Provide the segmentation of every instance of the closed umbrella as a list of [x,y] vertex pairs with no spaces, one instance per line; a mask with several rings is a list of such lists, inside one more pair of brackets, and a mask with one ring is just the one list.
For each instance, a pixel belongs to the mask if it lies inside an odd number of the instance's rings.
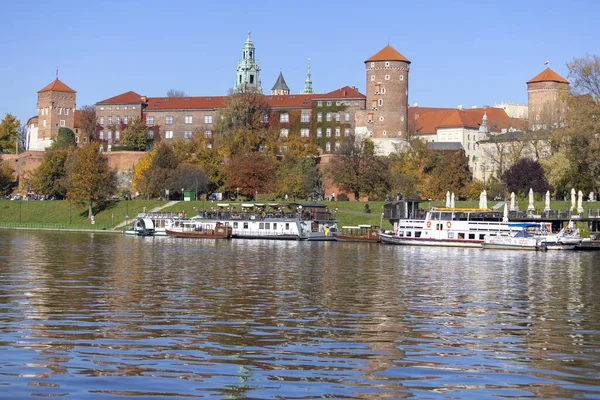
[[510,199],[511,197],[510,204],[510,209],[513,210],[516,208],[515,198],[515,194],[516,193],[512,192],[511,193]]
[[549,190],[547,190],[545,200],[545,212],[549,212],[551,210],[550,205],[550,194]]
[[576,207],[576,192],[574,188],[572,188],[571,191],[571,211],[574,211]]
[[487,193],[485,189],[482,194],[483,194],[482,207],[480,208],[486,209],[488,208],[487,203]]
[[508,222],[509,218],[508,217],[508,203],[505,202],[504,206],[503,221],[504,222]]
[[455,208],[455,196],[453,192],[451,195],[450,204],[450,208]]
[[580,214],[582,214],[584,210],[583,209],[583,194],[581,190],[580,189],[578,193],[577,208],[577,212]]
[[451,202],[450,193],[451,192],[447,191],[446,196],[446,206],[448,209],[451,205]]
[[528,206],[527,211],[535,211],[534,200],[533,192],[532,188],[530,188],[529,195],[529,202]]

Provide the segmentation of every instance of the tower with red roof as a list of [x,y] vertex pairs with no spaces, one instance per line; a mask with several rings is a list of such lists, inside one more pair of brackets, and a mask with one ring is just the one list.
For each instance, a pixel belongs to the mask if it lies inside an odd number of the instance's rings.
[[37,112],[38,118],[38,123],[37,140],[45,145],[52,139],[58,136],[58,132],[61,127],[74,129],[74,121],[76,105],[76,92],[57,78],[38,92]]
[[408,124],[408,76],[410,64],[409,60],[388,44],[388,45],[365,61],[366,71],[366,98],[367,128],[372,139],[396,139],[405,140],[407,136]]
[[564,119],[566,112],[566,95],[568,94],[569,82],[550,68],[546,69],[527,82],[528,98],[528,107],[529,123],[531,128],[536,129],[559,125]]

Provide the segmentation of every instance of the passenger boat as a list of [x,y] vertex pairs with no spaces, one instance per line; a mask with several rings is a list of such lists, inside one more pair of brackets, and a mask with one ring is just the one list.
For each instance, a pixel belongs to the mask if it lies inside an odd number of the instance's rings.
[[173,220],[186,217],[185,212],[144,212],[138,214],[134,219],[131,225],[124,230],[124,234],[128,235],[145,236],[167,236],[166,229],[172,224]]
[[536,223],[513,223],[509,225],[516,230],[516,231],[507,236],[507,235],[492,233],[486,236],[482,245],[483,249],[535,250],[547,250],[546,241],[547,236],[543,232],[549,233],[542,224]]
[[401,219],[396,222],[394,231],[390,233],[379,233],[382,243],[405,245],[464,247],[481,247],[485,238],[491,233],[503,236],[509,236],[515,229],[510,226],[508,222],[504,222],[502,213],[492,211],[488,209],[432,207],[426,214],[424,219]]
[[218,222],[216,223],[207,223],[198,219],[176,219],[170,227],[166,229],[166,234],[179,238],[215,239],[226,239],[232,237],[232,228],[224,225]]
[[378,243],[382,241],[379,235],[380,228],[378,226],[366,225],[359,225],[357,226],[342,226],[341,231],[333,233],[333,236],[336,241],[355,242],[365,242]]
[[201,212],[196,218],[212,223],[219,223],[232,228],[232,238],[256,239],[323,241],[334,240],[333,233],[337,231],[337,224],[332,214],[324,204],[281,204],[245,203],[241,204],[241,210],[236,210],[228,203],[217,204],[218,208]]

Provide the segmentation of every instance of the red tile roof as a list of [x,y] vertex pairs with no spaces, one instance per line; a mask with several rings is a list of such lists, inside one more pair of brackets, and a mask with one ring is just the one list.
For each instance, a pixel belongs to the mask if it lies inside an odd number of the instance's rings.
[[438,129],[460,127],[472,129],[478,129],[482,122],[484,113],[488,116],[488,125],[491,131],[499,131],[503,129],[515,128],[518,129],[522,127],[524,123],[523,121],[515,118],[510,118],[503,109],[491,107],[470,109],[446,108],[434,108],[410,107],[408,113],[409,121],[414,121],[417,134],[436,134]]
[[[265,95],[266,100],[270,108],[304,108],[308,109],[312,107],[312,101],[320,99],[364,99],[365,96],[352,87],[346,86],[345,87],[323,94],[301,94],[279,95]],[[225,107],[225,102],[226,96],[203,96],[201,97],[152,97],[147,99],[148,105],[145,111],[160,110],[206,109],[219,109]]]
[[365,62],[376,61],[402,61],[410,63],[410,61],[396,50],[389,44],[381,50],[366,60]]
[[75,91],[69,87],[57,78],[45,87],[42,89],[38,91],[38,93],[43,92],[50,91],[54,91],[67,92],[76,93],[76,91]]
[[141,103],[141,96],[137,93],[133,91],[129,91],[118,95],[101,101],[96,104],[113,104],[117,103],[121,104],[126,103]]
[[531,83],[551,81],[553,82],[566,83],[570,83],[565,79],[556,73],[556,72],[549,68],[546,68],[546,69],[527,82],[527,84]]

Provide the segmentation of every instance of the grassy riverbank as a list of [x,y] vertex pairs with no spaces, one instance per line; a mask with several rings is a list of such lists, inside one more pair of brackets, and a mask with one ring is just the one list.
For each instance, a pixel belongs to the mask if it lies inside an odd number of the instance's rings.
[[[0,200],[0,222],[19,223],[45,223],[67,225],[91,226],[90,222],[87,216],[87,208],[74,206],[65,201],[18,201]],[[127,219],[131,220],[140,212],[147,211],[166,206],[168,202],[155,200],[118,200],[110,203],[105,209],[95,211],[95,224],[103,226],[109,229],[123,222]],[[339,226],[365,224],[380,225],[383,201],[374,201],[368,202],[371,213],[364,213],[365,202],[336,201],[334,202],[320,202],[327,205],[332,210],[337,210],[335,214]],[[160,211],[185,212],[190,217],[196,215],[194,208],[198,210],[217,208],[217,202],[207,201],[178,202]],[[568,209],[571,203],[567,201],[556,201],[551,204],[553,209]],[[478,207],[478,201],[458,201],[455,207]],[[430,206],[443,206],[445,202],[421,202],[421,207],[426,209]],[[600,209],[600,202],[585,203],[584,208]],[[241,209],[240,202],[227,202],[237,210]],[[535,202],[536,209],[544,209],[544,202]],[[383,229],[391,229],[390,222],[383,220]],[[520,202],[521,209],[526,208],[527,203]],[[491,201],[487,203],[491,207],[498,202]]]

